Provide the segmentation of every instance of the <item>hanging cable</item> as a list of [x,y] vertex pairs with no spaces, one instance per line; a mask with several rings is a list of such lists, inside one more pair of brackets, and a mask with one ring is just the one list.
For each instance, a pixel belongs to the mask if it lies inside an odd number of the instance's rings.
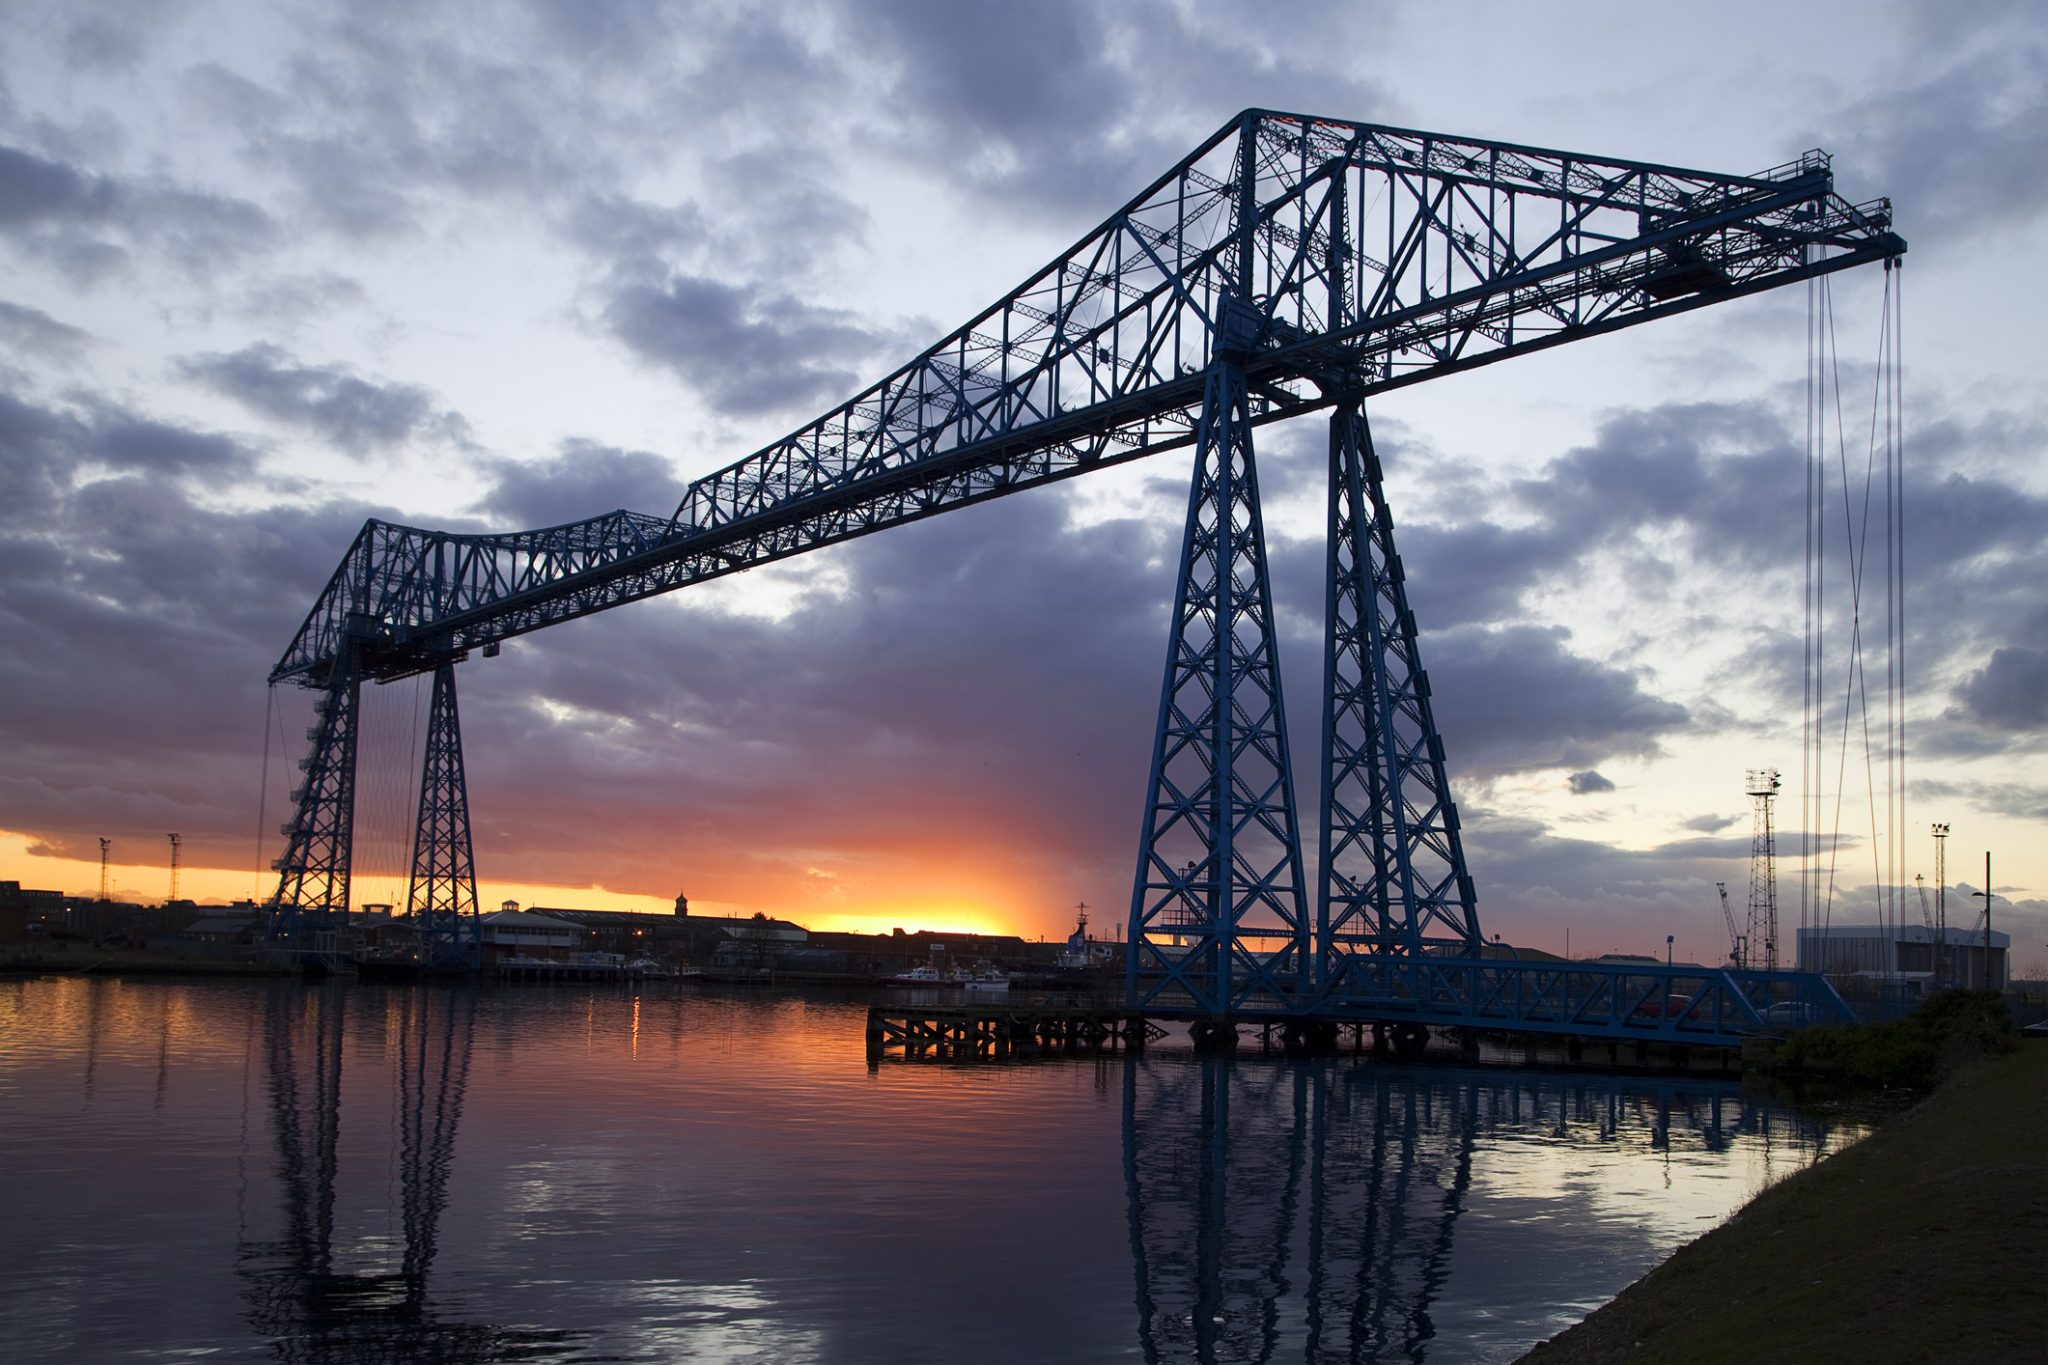
[[1892,571],[1898,582],[1898,732],[1894,738],[1898,755],[1898,819],[1892,823],[1892,838],[1898,850],[1898,884],[1905,884],[1905,833],[1907,826],[1907,703],[1912,692],[1907,687],[1907,456],[1905,442],[1905,296],[1908,281],[1900,261],[1892,260],[1883,265],[1892,312],[1890,323],[1892,370],[1890,377],[1890,400],[1884,414],[1884,439],[1892,451],[1892,480],[1897,493],[1894,502],[1898,515],[1892,552]]
[[276,684],[272,682],[267,689],[267,701],[264,729],[263,755],[259,777],[259,796],[257,805],[251,901],[256,903],[261,894],[262,873],[265,865],[263,855],[266,822],[268,777],[271,758],[271,736],[273,723],[277,715]]
[[[1804,559],[1802,685],[1802,739],[1800,925],[1802,933],[1809,928],[1809,893],[1817,862],[1812,840],[1818,828],[1814,729],[1815,643],[1814,585],[1815,571],[1815,519],[1814,500],[1816,449],[1814,429],[1816,407],[1814,388],[1817,371],[1815,320],[1818,280],[1812,276],[1807,280],[1806,365],[1802,386],[1805,405],[1803,435]],[[1812,248],[1803,248],[1803,255],[1810,261]]]
[[[1860,731],[1879,929],[1889,932],[1898,917],[1898,888],[1903,885],[1903,853],[1896,833],[1903,827],[1902,741],[1904,704],[1899,619],[1902,612],[1900,477],[1896,446],[1898,428],[1893,275],[1888,271],[1880,316],[1880,337],[1869,414],[1865,475],[1860,500],[1854,495],[1848,463],[1838,336],[1831,289],[1824,282],[1819,295],[1818,382],[1815,391],[1822,412],[1814,432],[1824,440],[1831,396],[1848,574],[1849,637],[1845,647],[1842,718],[1835,767],[1836,787],[1832,820],[1824,826],[1829,843],[1824,895],[1817,877],[1814,911],[1824,937],[1829,929],[1838,874],[1851,733]],[[1869,560],[1868,533],[1878,513],[1874,495],[1880,440],[1884,455],[1884,537],[1882,553],[1886,600],[1884,631],[1885,675],[1883,746],[1886,779],[1882,821],[1878,813],[1876,763],[1869,723],[1871,710],[1862,596]],[[1815,703],[1822,697],[1826,673],[1824,516],[1816,515],[1812,527],[1811,574],[1817,587],[1809,602],[1814,646]]]

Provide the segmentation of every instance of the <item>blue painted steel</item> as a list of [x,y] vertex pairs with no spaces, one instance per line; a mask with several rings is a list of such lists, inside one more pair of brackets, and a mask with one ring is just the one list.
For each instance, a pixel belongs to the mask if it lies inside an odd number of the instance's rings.
[[480,966],[481,943],[466,786],[453,665],[445,663],[435,669],[408,893],[408,911],[418,931],[426,961],[437,968]]
[[1209,1058],[1192,1065],[1138,1057],[1124,1067],[1123,1161],[1141,1350],[1145,1361],[1268,1361],[1292,1358],[1291,1337],[1307,1327],[1304,1361],[1421,1360],[1432,1342],[1431,1310],[1447,1286],[1455,1234],[1472,1182],[1483,1083],[1447,1070],[1425,1083],[1364,1079],[1376,1068],[1255,1067]]
[[[1732,1047],[1748,1036],[1815,1023],[1852,1022],[1857,1016],[1823,976],[1812,973],[1611,962],[1531,961],[1493,957],[1357,955],[1336,990],[1303,994],[1281,1010],[1240,1009],[1234,1017],[1240,1021],[1306,1019],[1370,1022],[1442,1030],[1458,1029],[1564,1035],[1603,1040]],[[1159,1004],[1147,1010],[1162,1017],[1203,1018],[1206,1012]]]
[[1193,442],[1227,295],[1236,296],[1251,424],[1329,407],[1340,393],[1372,394],[1904,252],[1883,200],[1857,207],[1834,194],[1827,158],[1819,152],[1757,176],[1732,176],[1255,109],[1233,120],[1152,186],[991,308],[861,394],[751,456],[696,482],[669,518],[620,511],[546,530],[471,536],[368,522],[272,673],[322,687],[346,640],[362,639],[365,676],[402,677],[530,630],[898,524]]
[[[693,484],[669,518],[620,511],[544,530],[471,536],[367,522],[271,675],[346,696],[351,727],[356,684],[437,670],[524,632],[906,522],[1186,444],[1200,444],[1195,504],[1217,509],[1218,562],[1196,583],[1194,516],[1133,913],[1133,992],[1226,1018],[1232,1013],[1383,1006],[1382,973],[1447,948],[1469,953],[1479,936],[1451,803],[1362,414],[1365,396],[1903,253],[1885,200],[1858,206],[1836,196],[1823,153],[1755,176],[1734,176],[1251,109],[1004,299],[868,390],[764,449]],[[1299,854],[1272,642],[1249,432],[1253,426],[1336,405],[1333,577],[1324,763],[1326,854],[1316,913],[1321,994],[1310,988]],[[334,776],[343,753],[322,725],[280,882],[280,904],[346,907],[349,822]],[[1202,610],[1224,637],[1207,670],[1180,656]],[[1483,1004],[1446,994],[1442,1022],[1474,1022]],[[1208,721],[1175,678],[1213,688]],[[1216,769],[1198,781],[1175,771],[1206,756]],[[1191,834],[1194,850],[1176,865],[1170,845]],[[352,799],[353,732],[346,738],[347,797]],[[1224,622],[1253,625],[1244,643]]]
[[1189,506],[1128,934],[1127,988],[1134,1007],[1186,1001],[1219,1015],[1291,998],[1306,982],[1308,942],[1292,777],[1282,703],[1282,691],[1242,370],[1227,360],[1211,366]]
[[316,706],[319,722],[308,731],[312,751],[298,764],[306,777],[294,795],[294,817],[282,826],[287,848],[272,866],[280,873],[279,886],[271,902],[273,931],[302,946],[310,934],[330,927],[348,911],[361,679],[351,651],[345,651],[338,665],[329,673],[326,689]]
[[1380,469],[1361,402],[1340,405],[1330,420],[1330,489],[1316,979],[1319,992],[1343,996],[1351,969],[1365,958],[1418,957],[1427,952],[1479,955],[1481,937],[1442,745],[1433,715]]

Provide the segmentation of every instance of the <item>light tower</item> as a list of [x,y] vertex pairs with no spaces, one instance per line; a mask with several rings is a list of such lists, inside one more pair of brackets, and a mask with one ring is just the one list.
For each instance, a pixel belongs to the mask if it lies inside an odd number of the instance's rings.
[[106,902],[110,899],[109,890],[109,854],[112,840],[100,836],[100,876],[99,901]]
[[[1774,971],[1778,968],[1774,846],[1772,802],[1780,787],[1779,774],[1776,769],[1748,770],[1745,789],[1753,804],[1752,860],[1747,939],[1753,965]],[[1753,960],[1761,949],[1761,962]]]
[[1945,844],[1950,828],[1947,823],[1935,823],[1931,826],[1936,850],[1934,946],[1934,972],[1937,985],[1946,984],[1948,980],[1948,965],[1946,961],[1945,922]]
[[181,839],[180,833],[172,832],[167,835],[170,847],[170,864],[168,904],[178,900]]

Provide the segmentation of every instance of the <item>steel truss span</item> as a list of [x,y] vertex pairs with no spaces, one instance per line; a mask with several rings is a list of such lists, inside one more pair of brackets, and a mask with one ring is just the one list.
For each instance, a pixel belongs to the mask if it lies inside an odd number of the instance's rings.
[[[1757,175],[1735,176],[1278,112],[1247,110],[1017,289],[880,382],[767,447],[694,483],[668,517],[620,510],[552,529],[468,536],[371,521],[364,526],[270,676],[328,692],[330,717],[353,708],[355,687],[440,669],[527,632],[895,525],[1185,445],[1200,445],[1132,915],[1133,1000],[1210,1015],[1316,1007],[1369,997],[1386,962],[1479,951],[1473,896],[1363,405],[1372,394],[1903,253],[1886,200],[1855,204],[1835,193],[1828,157],[1818,151]],[[1274,656],[1250,433],[1261,424],[1333,407],[1329,625],[1320,765],[1320,885],[1308,907]],[[282,870],[278,904],[327,910],[346,900],[352,731],[333,722],[317,728],[307,782]],[[433,761],[460,772],[452,712]]]

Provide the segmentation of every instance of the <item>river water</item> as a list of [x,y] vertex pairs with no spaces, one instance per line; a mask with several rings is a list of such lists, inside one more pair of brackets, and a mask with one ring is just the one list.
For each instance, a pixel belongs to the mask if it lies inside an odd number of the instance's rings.
[[1199,1058],[1167,1042],[1138,1057],[1063,1057],[1000,1065],[865,1059],[863,1002],[683,985],[450,988],[41,978],[0,982],[0,1356],[5,1361],[757,1361],[761,1362],[1506,1361],[1583,1316],[1759,1190],[1860,1135],[1748,1097],[1731,1084],[1275,1057]]

